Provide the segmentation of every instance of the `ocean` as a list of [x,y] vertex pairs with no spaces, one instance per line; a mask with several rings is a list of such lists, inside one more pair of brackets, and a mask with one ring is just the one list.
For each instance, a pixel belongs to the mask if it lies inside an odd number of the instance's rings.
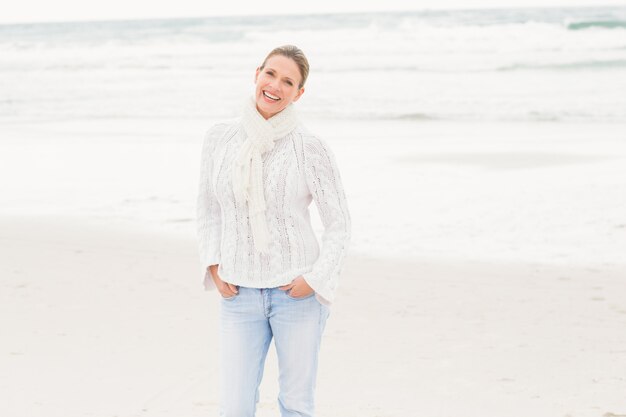
[[[254,90],[254,70],[273,47],[291,42],[304,49],[312,69],[297,109],[306,128],[326,140],[335,154],[344,184],[353,222],[352,253],[389,258],[605,264],[622,262],[626,238],[626,162],[626,8],[572,8],[568,9],[527,9],[210,18],[12,25],[0,27],[0,217],[77,218],[174,234],[188,239],[195,234],[195,206],[203,135],[215,122],[239,116],[243,99]],[[312,203],[312,223],[319,236],[324,231]]]
[[544,8],[263,16],[0,25],[0,124],[13,126],[40,122],[109,120],[170,119],[216,120],[237,116],[242,96],[252,91],[254,70],[273,47],[289,43],[301,47],[310,60],[311,73],[298,107],[311,117],[320,119],[359,120],[400,120],[601,122],[626,122],[626,8],[596,7],[592,8]]

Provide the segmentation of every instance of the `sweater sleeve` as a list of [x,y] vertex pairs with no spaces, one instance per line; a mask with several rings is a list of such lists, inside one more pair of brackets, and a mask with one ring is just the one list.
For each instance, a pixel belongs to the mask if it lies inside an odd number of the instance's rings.
[[215,290],[215,285],[207,267],[220,263],[221,225],[221,209],[214,193],[213,170],[213,163],[216,145],[218,140],[223,134],[227,124],[217,124],[205,133],[201,154],[199,183],[196,210],[196,216],[197,234],[199,254],[203,273],[203,282],[205,290]]
[[351,220],[341,179],[334,155],[325,142],[319,138],[313,137],[305,142],[304,155],[306,178],[308,186],[321,218],[324,228],[322,236],[322,243],[319,257],[314,263],[312,271],[302,275],[307,283],[314,289],[327,305],[332,304],[344,260],[351,236]]

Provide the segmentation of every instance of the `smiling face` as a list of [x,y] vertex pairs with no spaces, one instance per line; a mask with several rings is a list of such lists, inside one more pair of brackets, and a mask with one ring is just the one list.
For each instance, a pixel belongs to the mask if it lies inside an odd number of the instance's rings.
[[255,97],[257,109],[266,120],[281,111],[291,103],[297,101],[304,92],[304,87],[298,88],[302,78],[297,64],[290,58],[280,55],[273,55],[266,60],[264,68],[257,68],[255,78]]

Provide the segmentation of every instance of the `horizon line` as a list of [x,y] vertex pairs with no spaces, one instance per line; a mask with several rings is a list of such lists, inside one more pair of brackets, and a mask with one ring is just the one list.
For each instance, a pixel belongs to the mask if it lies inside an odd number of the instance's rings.
[[416,9],[398,9],[376,10],[350,11],[324,11],[304,13],[293,12],[281,13],[234,14],[227,14],[196,16],[156,17],[129,17],[98,19],[50,20],[38,21],[4,22],[0,21],[0,26],[14,26],[60,24],[95,23],[140,22],[155,21],[178,20],[197,20],[227,18],[283,17],[319,16],[336,15],[348,15],[389,14],[412,13],[446,11],[460,12],[469,11],[510,10],[549,9],[588,9],[621,8],[625,7],[615,4],[597,5],[559,6],[543,6],[539,5],[531,6],[509,6],[469,7],[455,8],[457,7],[427,7]]

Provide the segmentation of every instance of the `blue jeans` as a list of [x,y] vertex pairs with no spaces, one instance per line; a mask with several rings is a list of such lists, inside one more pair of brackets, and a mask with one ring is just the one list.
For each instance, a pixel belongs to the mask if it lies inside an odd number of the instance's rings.
[[278,401],[281,417],[314,417],[314,397],[321,337],[330,311],[329,307],[321,304],[315,297],[315,293],[296,299],[280,288],[252,288],[239,286],[238,294],[229,298],[220,296],[220,417],[254,417],[259,398],[259,388],[262,378],[265,360],[272,337],[276,348],[279,368],[279,390]]

